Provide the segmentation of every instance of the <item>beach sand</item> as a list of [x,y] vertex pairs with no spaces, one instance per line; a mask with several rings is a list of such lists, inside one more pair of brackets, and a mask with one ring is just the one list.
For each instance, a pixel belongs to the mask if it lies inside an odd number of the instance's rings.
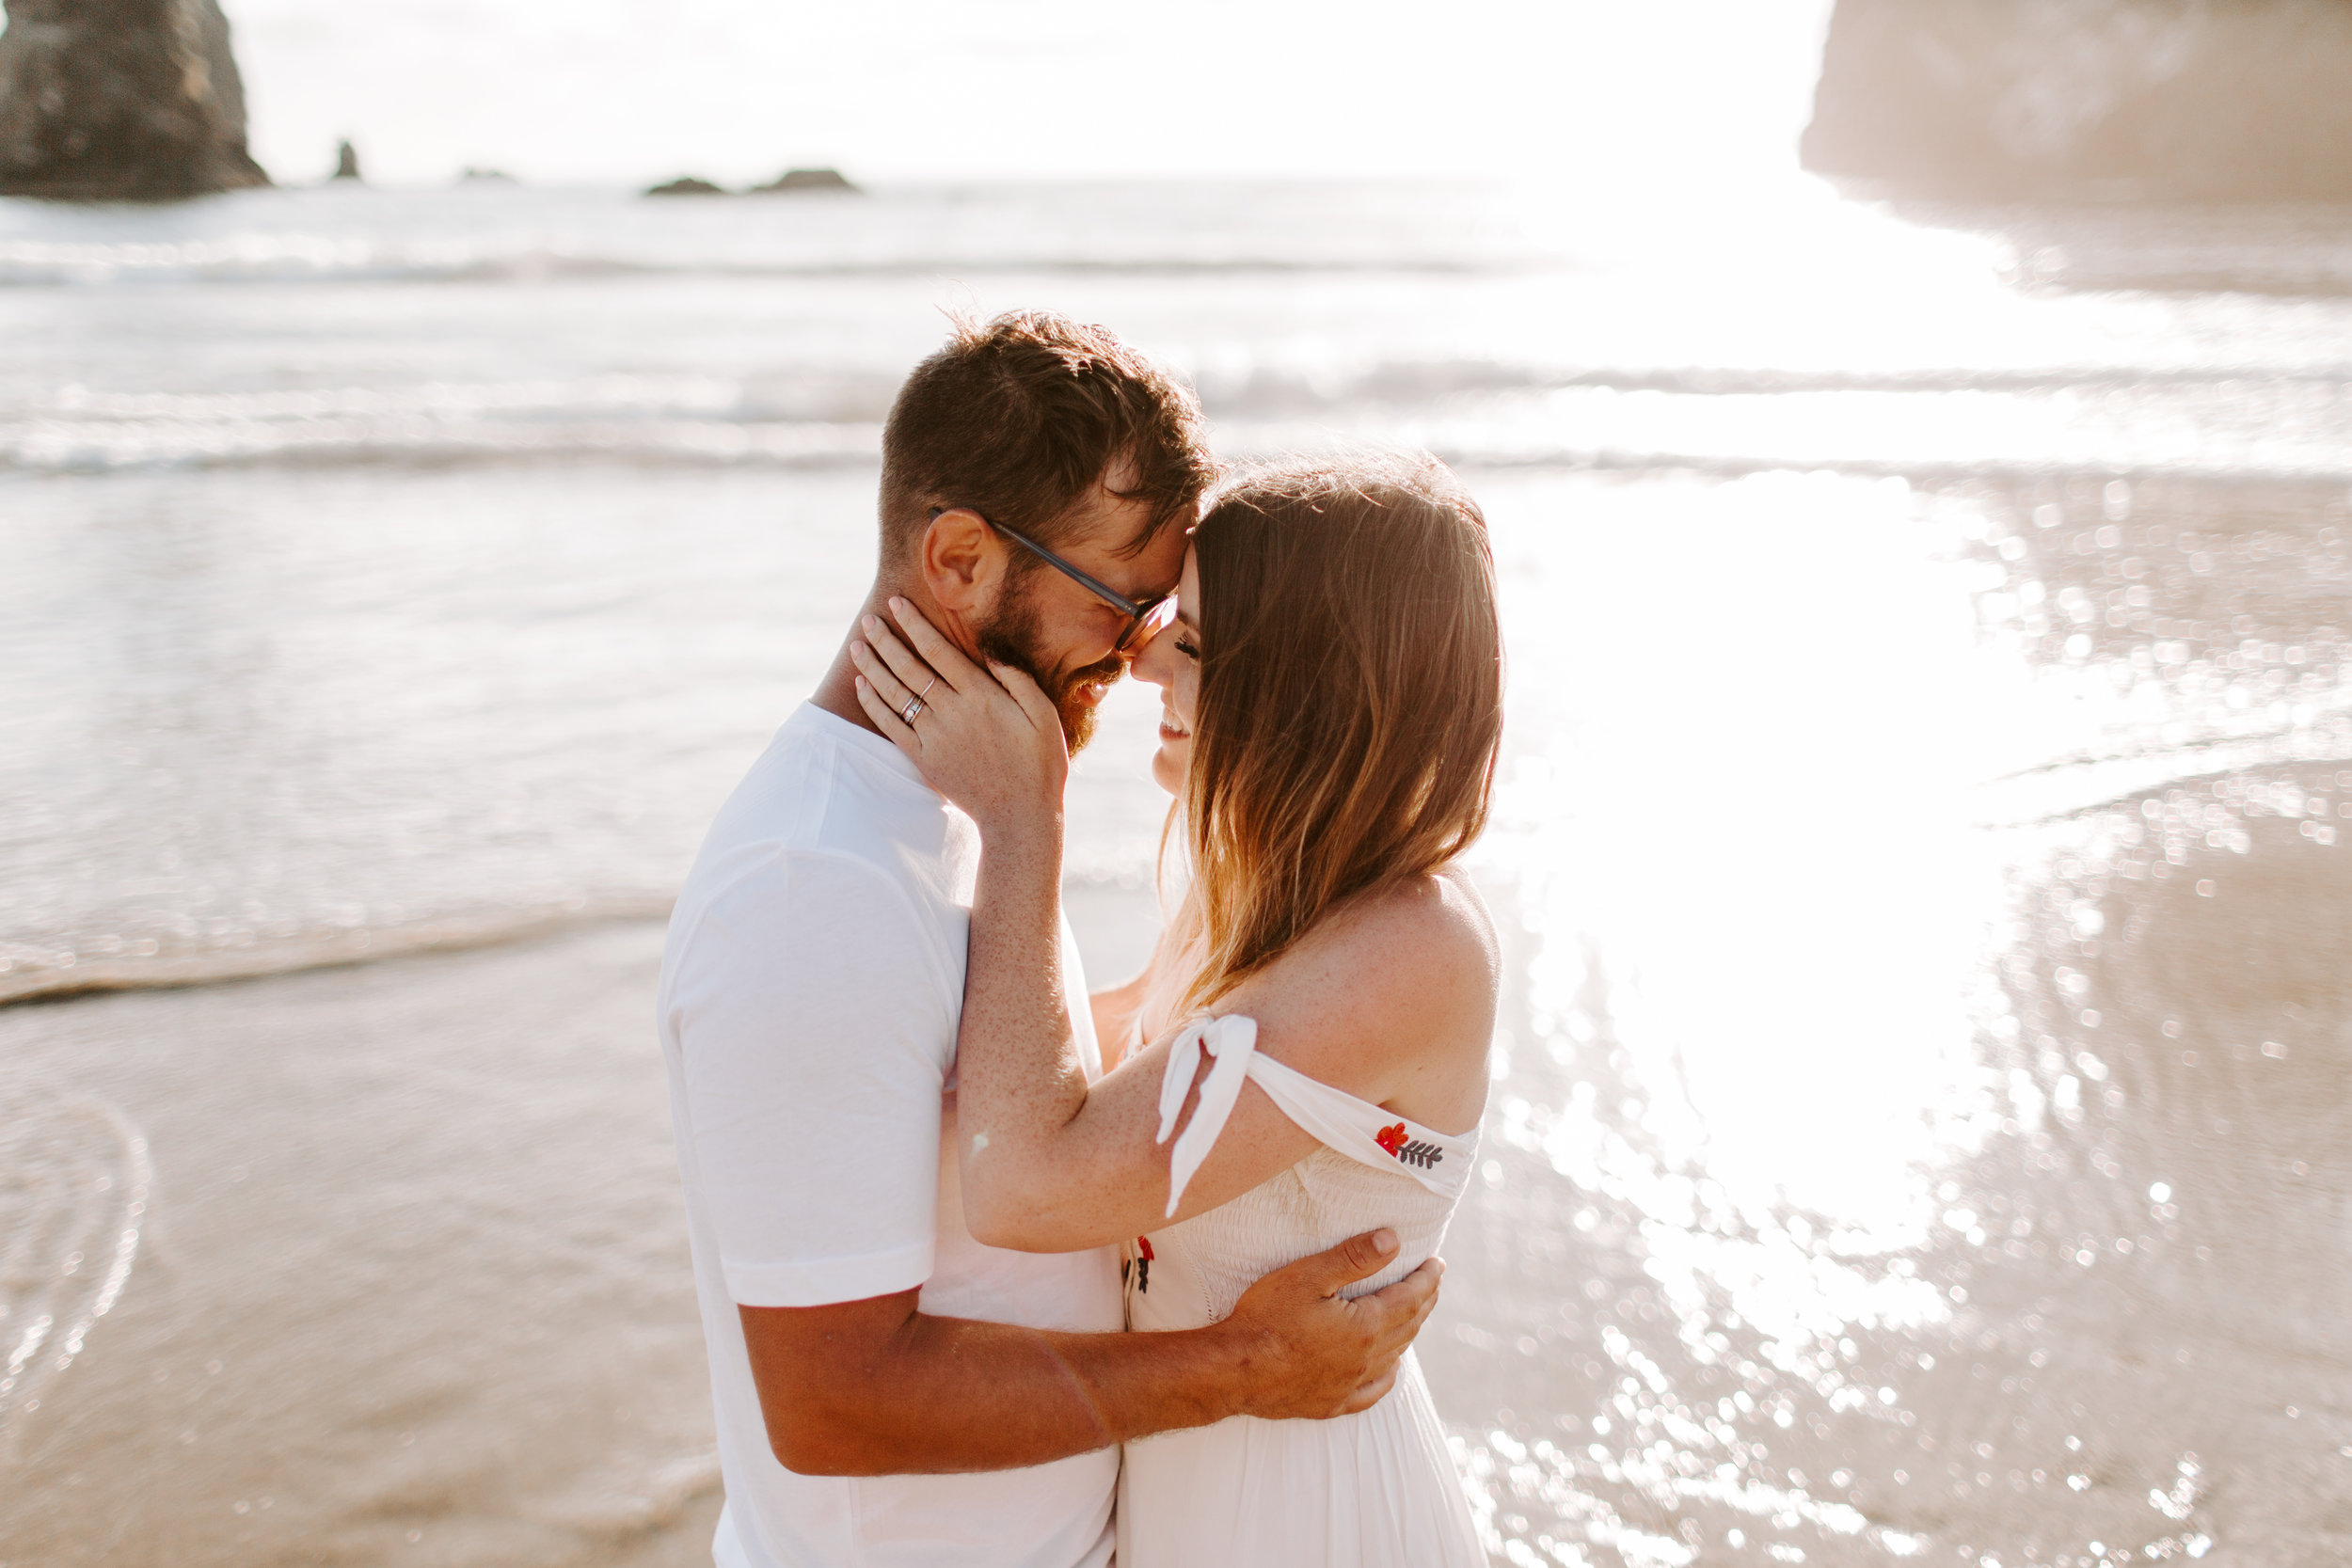
[[119,994],[0,1012],[0,1053],[48,1093],[46,1114],[63,1119],[99,1101],[145,1141],[155,1173],[135,1275],[99,1331],[104,1351],[70,1369],[72,1397],[56,1419],[15,1418],[5,1558],[16,1563],[193,1564],[337,1562],[706,1563],[718,1491],[701,1338],[684,1241],[663,1078],[649,1022],[662,927],[641,920],[526,943],[183,990]]
[[[2341,859],[2283,821],[2254,820],[2248,850],[2201,851],[2171,875],[2119,879],[2104,905],[2133,944],[2073,994],[2134,1039],[2201,1041],[2206,1053],[2114,1052],[2110,1099],[1954,1154],[1947,1172],[2001,1210],[1990,1243],[1947,1227],[1890,1258],[1861,1226],[1815,1235],[1802,1216],[1738,1214],[1738,1196],[1642,1152],[1665,1107],[1637,1004],[1576,936],[1549,929],[1539,880],[1489,867],[1483,880],[1505,932],[1506,1013],[1482,1169],[1449,1240],[1446,1297],[1420,1350],[1492,1530],[1607,1544],[1635,1561],[1701,1521],[1711,1536],[1803,1541],[1821,1561],[1901,1560],[1926,1542],[2015,1537],[2018,1494],[2077,1490],[2068,1533],[2184,1546],[2219,1533],[2244,1547],[2213,1562],[2332,1563],[2343,1363],[2340,1239],[2323,1195],[2351,1186],[2341,1079],[2352,1013],[2334,963],[2352,924]],[[648,1016],[662,927],[639,919],[485,948],[195,989],[98,996],[0,1010],[0,1047],[59,1125],[100,1106],[153,1164],[137,1268],[53,1418],[15,1418],[7,1561],[178,1567],[281,1563],[702,1564],[719,1501],[699,1327],[682,1239],[664,1087]],[[1068,902],[1098,981],[1122,975],[1146,951],[1154,902],[1141,887],[1078,882]],[[2032,941],[2008,967],[2023,1012],[2068,990]],[[1717,1059],[1682,1089],[1732,1133]],[[1642,1430],[1680,1435],[1671,1453],[1633,1447]],[[1979,1484],[1929,1485],[1957,1457]],[[2159,1180],[2188,1208],[2131,1201]],[[1840,981],[1822,994],[1830,1050]],[[2002,1463],[1975,1456],[1997,1431]]]
[[[68,1136],[142,1143],[151,1171],[134,1275],[94,1333],[104,1354],[77,1356],[60,1417],[21,1412],[0,1433],[10,1481],[0,1562],[170,1565],[357,1562],[658,1568],[707,1561],[720,1495],[705,1365],[652,1007],[663,924],[637,919],[483,948],[191,989],[103,995],[0,1009],[0,1058],[11,1063],[12,1111]],[[1123,975],[1148,957],[1153,899],[1143,888],[1079,884],[1070,904],[1096,969]],[[24,1201],[70,1202],[61,1186]]]

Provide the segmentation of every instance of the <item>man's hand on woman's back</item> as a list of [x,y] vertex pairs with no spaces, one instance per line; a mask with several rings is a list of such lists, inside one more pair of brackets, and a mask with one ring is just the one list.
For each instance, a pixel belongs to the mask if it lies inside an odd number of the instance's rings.
[[1067,1333],[921,1314],[917,1291],[806,1308],[739,1307],[749,1358],[773,1454],[784,1466],[803,1474],[857,1475],[965,1472],[1029,1466],[1158,1432],[1201,1426],[1242,1413],[1268,1418],[1325,1418],[1369,1408],[1392,1386],[1398,1362],[1435,1304],[1443,1263],[1434,1259],[1386,1289],[1348,1301],[1338,1292],[1393,1262],[1395,1237],[1385,1230],[1358,1237],[1268,1275],[1244,1294],[1231,1318],[1206,1328],[1165,1333]]
[[1241,1412],[1269,1419],[1327,1418],[1370,1408],[1393,1386],[1399,1362],[1436,1304],[1444,1264],[1433,1257],[1402,1280],[1375,1292],[1345,1300],[1338,1291],[1386,1268],[1395,1259],[1396,1238],[1385,1229],[1358,1237],[1267,1275],[1245,1292],[1231,1317],[1216,1328],[1235,1336],[1251,1358]]

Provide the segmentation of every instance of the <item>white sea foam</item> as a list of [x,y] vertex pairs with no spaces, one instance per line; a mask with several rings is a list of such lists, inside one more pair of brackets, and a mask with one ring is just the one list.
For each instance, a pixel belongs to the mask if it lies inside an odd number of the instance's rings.
[[138,1254],[154,1173],[146,1137],[118,1109],[103,1101],[14,1076],[0,1076],[0,1462],[10,1461],[24,1419],[60,1397],[50,1390],[87,1350],[91,1333],[120,1298]]
[[666,917],[672,900],[661,895],[575,896],[540,906],[485,911],[453,911],[407,921],[282,933],[215,946],[193,944],[167,952],[155,942],[98,942],[87,955],[70,946],[0,945],[0,1006],[43,997],[204,985],[424,954],[456,952],[548,935],[585,925],[616,920],[652,920]]

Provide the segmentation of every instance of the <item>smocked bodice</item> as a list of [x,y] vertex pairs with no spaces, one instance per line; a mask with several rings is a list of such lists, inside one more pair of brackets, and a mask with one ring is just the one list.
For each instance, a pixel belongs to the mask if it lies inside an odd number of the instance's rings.
[[1257,1083],[1284,1113],[1322,1144],[1294,1166],[1221,1206],[1147,1234],[1130,1248],[1126,1296],[1130,1327],[1148,1330],[1190,1329],[1224,1319],[1250,1285],[1276,1268],[1384,1226],[1397,1232],[1401,1251],[1387,1269],[1343,1292],[1354,1297],[1396,1282],[1436,1253],[1474,1165],[1478,1136],[1438,1133],[1256,1053],[1254,1020],[1231,1016],[1193,1024],[1172,1048],[1163,1085],[1161,1139],[1168,1142],[1203,1055],[1215,1058],[1193,1117],[1171,1146],[1171,1209],[1229,1117],[1245,1078]]

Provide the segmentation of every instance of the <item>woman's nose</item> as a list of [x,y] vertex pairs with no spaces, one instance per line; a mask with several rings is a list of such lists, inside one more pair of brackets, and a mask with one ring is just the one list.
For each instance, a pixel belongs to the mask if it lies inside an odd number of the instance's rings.
[[1130,672],[1136,679],[1166,689],[1171,684],[1173,661],[1167,644],[1170,631],[1163,629],[1141,647],[1135,655],[1130,664]]

